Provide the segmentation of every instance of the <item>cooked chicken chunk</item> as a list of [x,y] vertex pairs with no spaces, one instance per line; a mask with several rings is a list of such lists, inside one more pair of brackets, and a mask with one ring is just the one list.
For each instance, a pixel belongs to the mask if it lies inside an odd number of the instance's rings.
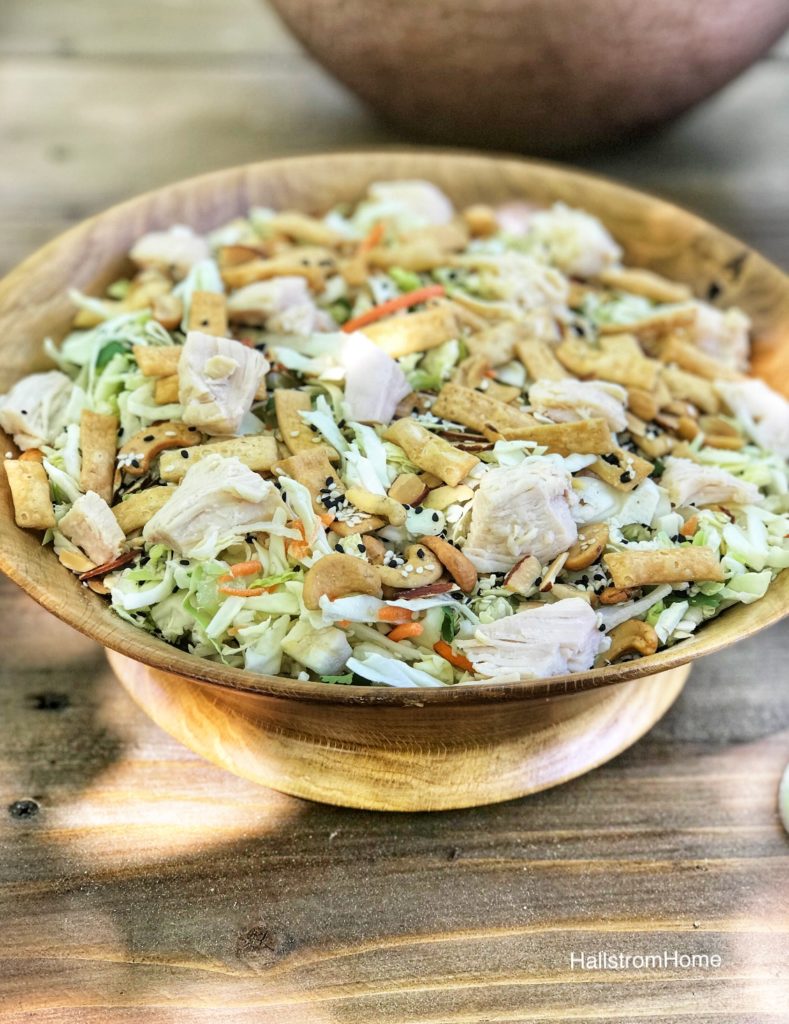
[[556,422],[571,422],[592,418],[604,418],[613,432],[624,430],[626,426],[625,408],[627,399],[627,391],[621,386],[613,383],[599,382],[586,382],[569,378],[560,380],[539,380],[529,388],[529,401],[533,412],[544,415]]
[[376,422],[389,424],[393,418],[397,404],[411,392],[411,387],[397,362],[377,345],[372,342],[361,332],[357,331],[347,336],[340,353],[340,362],[345,368],[345,400],[350,410],[351,418],[359,422]]
[[459,257],[459,260],[477,268],[481,292],[488,298],[514,303],[530,315],[541,310],[553,317],[565,315],[569,291],[567,279],[558,271],[527,254],[509,251],[493,258],[482,256]]
[[317,307],[312,298],[306,278],[295,276],[280,276],[247,285],[231,293],[227,302],[228,315],[232,321],[264,326],[273,333],[308,335],[314,332],[337,329],[335,323],[327,313]]
[[607,647],[608,641],[599,630],[597,616],[587,601],[579,598],[566,598],[551,604],[533,608],[479,627],[473,638],[457,642],[480,675],[488,677],[508,677],[543,678],[590,669],[598,653]]
[[621,249],[598,219],[582,211],[571,208],[562,203],[557,203],[550,209],[536,213],[530,220],[528,235],[543,246],[550,261],[567,275],[585,278],[597,275],[606,268],[618,263],[622,254]]
[[98,565],[106,563],[120,555],[125,536],[108,504],[95,492],[89,491],[79,497],[59,522],[60,531],[86,554],[88,558]]
[[211,557],[245,533],[258,531],[271,521],[276,511],[286,507],[273,483],[264,480],[235,457],[207,455],[189,469],[171,498],[157,511],[144,528],[143,535],[148,544],[161,542],[183,556],[201,558]]
[[443,192],[430,182],[419,180],[404,180],[389,182],[375,182],[370,185],[368,191],[369,198],[374,202],[390,205],[403,226],[410,229],[450,223],[454,215],[454,209],[451,202]]
[[66,425],[66,408],[74,387],[69,377],[60,371],[50,371],[31,375],[22,379],[4,396],[0,396],[0,425],[5,432],[13,436],[15,444],[23,451],[44,444],[51,444]]
[[749,358],[749,338],[750,320],[741,310],[734,308],[723,311],[702,302],[695,302],[694,306],[696,311],[695,323],[691,327],[692,340],[705,352],[733,369],[742,370],[747,369]]
[[190,331],[180,357],[178,374],[179,378],[179,399],[183,407],[182,421],[207,433],[217,435],[232,435],[238,432],[242,419],[251,406],[257,388],[269,367],[267,360],[256,350],[231,339]]
[[518,200],[514,200],[497,206],[495,212],[500,230],[506,234],[516,237],[522,237],[527,234],[535,214],[541,212],[541,208],[537,205]]
[[574,500],[571,477],[558,455],[526,460],[516,467],[494,469],[485,474],[473,499],[470,527],[463,552],[480,572],[506,572],[525,555],[534,555],[544,564],[561,552],[567,550],[577,538],[577,528],[570,511],[570,502]]
[[774,391],[760,379],[747,379],[739,381],[718,381],[715,386],[718,393],[732,414],[740,420],[747,434],[760,446],[777,452],[785,457],[789,457],[789,403],[784,396]]
[[209,245],[203,238],[195,234],[191,228],[181,225],[175,225],[167,231],[150,233],[143,236],[136,242],[130,253],[131,260],[138,266],[144,269],[154,269],[170,274],[177,279],[183,279],[195,264],[209,258],[211,254]]
[[665,470],[659,482],[667,490],[672,504],[676,506],[689,505],[703,506],[720,503],[751,504],[761,504],[763,500],[758,488],[754,484],[738,479],[730,473],[715,466],[702,465],[688,459],[670,456],[665,459]]

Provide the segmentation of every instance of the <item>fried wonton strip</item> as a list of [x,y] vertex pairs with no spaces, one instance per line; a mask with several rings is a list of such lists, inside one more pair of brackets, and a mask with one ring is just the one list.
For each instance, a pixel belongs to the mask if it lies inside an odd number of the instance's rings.
[[395,266],[415,272],[425,272],[447,264],[453,251],[464,248],[468,235],[455,225],[447,224],[427,228],[412,232],[396,244],[385,246],[376,246],[366,255],[371,266],[384,269]]
[[527,370],[529,376],[533,381],[542,380],[560,380],[567,379],[570,375],[565,369],[554,353],[554,349],[545,341],[538,339],[530,339],[516,343],[515,349],[518,358]]
[[162,405],[176,403],[179,401],[179,378],[178,373],[157,379],[154,388],[154,400],[156,404]]
[[269,471],[279,458],[277,442],[272,435],[247,435],[218,442],[194,446],[173,451],[164,452],[160,459],[159,471],[162,479],[169,482],[180,481],[191,466],[207,455],[217,454],[227,457],[236,457],[249,468],[257,472]]
[[331,248],[340,245],[345,239],[337,232],[320,220],[300,212],[287,210],[278,213],[267,221],[265,225],[266,234],[275,234],[286,235],[303,245],[325,247]]
[[333,462],[339,461],[339,456],[335,449],[322,440],[300,416],[299,412],[309,412],[312,408],[310,397],[307,393],[299,390],[278,388],[274,390],[274,404],[278,427],[284,444],[292,454],[296,454],[303,451],[311,452],[317,450],[324,453]]
[[182,347],[177,345],[165,346],[133,345],[133,354],[140,370],[145,376],[166,376],[177,373]]
[[489,380],[487,386],[482,386],[486,396],[501,403],[508,404],[513,402],[521,396],[521,389],[513,385],[506,385],[494,380]]
[[686,285],[671,281],[653,272],[641,269],[620,267],[605,269],[599,275],[600,282],[609,288],[640,295],[658,303],[682,303],[692,298],[692,290]]
[[667,366],[663,368],[662,378],[674,398],[690,402],[699,409],[707,413],[715,413],[719,411],[720,405],[719,399],[712,382],[674,366]]
[[482,392],[453,383],[447,383],[442,389],[430,410],[433,414],[444,419],[467,426],[480,433],[487,429],[502,433],[506,430],[519,429],[526,429],[535,425],[537,421],[531,415],[488,396]]
[[728,366],[703,351],[695,345],[675,334],[671,334],[661,343],[658,354],[661,360],[666,363],[673,363],[683,370],[712,381],[723,379],[740,379],[742,375],[733,370]]
[[148,472],[155,457],[163,450],[177,448],[184,449],[203,442],[203,435],[195,428],[178,421],[167,421],[141,429],[126,442],[119,451],[117,460],[118,468],[132,476],[141,476]]
[[393,358],[431,349],[452,338],[458,337],[459,327],[456,318],[446,307],[436,306],[422,311],[392,316],[363,328],[363,333],[378,346]]
[[710,548],[688,544],[678,548],[662,550],[642,550],[610,553],[603,556],[603,560],[609,570],[615,587],[626,588],[665,583],[704,581],[722,582],[724,578],[723,570],[718,559]]
[[226,299],[223,294],[201,291],[194,291],[191,297],[189,307],[188,329],[197,330],[203,333],[218,336],[227,336],[228,327]]
[[80,437],[81,459],[80,487],[83,492],[93,491],[109,503],[112,497],[117,445],[118,419],[113,415],[96,413],[84,408],[80,416]]
[[607,422],[602,418],[591,418],[572,422],[549,424],[538,423],[525,429],[507,430],[502,432],[503,438],[509,440],[532,440],[554,452],[565,455],[573,453],[588,454],[603,454],[611,451],[616,447]]
[[600,335],[607,336],[630,334],[645,338],[653,338],[667,333],[681,327],[686,327],[694,323],[696,316],[696,310],[689,305],[658,311],[638,321],[622,324],[605,324],[600,326],[599,331]]
[[620,448],[614,448],[612,451],[599,458],[589,468],[602,480],[618,490],[631,491],[653,471],[654,465],[650,462]]
[[597,347],[581,339],[568,338],[557,347],[556,354],[561,363],[576,376],[582,378],[595,378],[622,384],[626,386],[653,390],[659,378],[660,363],[644,355],[635,337],[629,334],[621,334],[614,337],[602,337]]
[[[320,493],[332,484],[339,495],[345,494],[345,487],[337,472],[329,462],[325,452],[316,447],[309,451],[302,451],[276,463],[273,468],[275,473],[283,473],[305,486],[311,495],[315,512],[320,515],[325,515],[329,510],[320,500]],[[376,516],[370,516],[352,526],[335,519],[329,528],[341,536],[346,536],[353,533],[367,533],[379,529],[386,524],[385,520]]]
[[383,434],[385,438],[401,447],[411,461],[421,469],[436,476],[451,486],[457,486],[480,461],[477,457],[469,453],[464,453],[443,439],[434,435],[413,420],[405,418],[394,421]]
[[131,493],[128,497],[118,504],[112,507],[112,511],[120,527],[126,535],[142,528],[155,513],[167,502],[174,492],[173,488],[161,486],[155,486]]
[[4,463],[14,508],[16,525],[31,529],[47,529],[56,525],[50,494],[49,480],[42,463],[31,460],[17,460],[5,459]]
[[310,287],[317,292],[324,287],[326,274],[334,267],[335,259],[330,249],[300,247],[269,259],[253,259],[235,266],[224,267],[221,272],[224,283],[230,289],[234,290],[255,282],[282,276],[298,276],[306,278]]

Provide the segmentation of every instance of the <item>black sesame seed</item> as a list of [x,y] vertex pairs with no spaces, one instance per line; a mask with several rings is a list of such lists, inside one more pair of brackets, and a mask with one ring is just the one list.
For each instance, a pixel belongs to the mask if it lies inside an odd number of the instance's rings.
[[710,283],[710,284],[707,290],[707,297],[708,301],[712,302],[719,297],[722,291],[721,285],[714,281]]
[[188,429],[189,432],[195,432],[197,431],[197,427],[195,426],[189,426]]
[[538,576],[534,581],[534,585],[539,586],[541,585],[542,581],[542,576]]
[[600,573],[595,573],[593,577],[595,579],[593,580],[601,581],[605,579],[605,578],[604,574]]
[[328,489],[329,488],[331,487],[334,481],[334,480],[333,476],[328,476],[325,480],[325,485]]
[[365,546],[362,542],[357,545],[359,552],[364,553],[366,550]]
[[151,441],[155,440],[155,435],[151,434],[149,434],[144,436],[143,441],[146,442],[151,442]]
[[621,465],[620,464],[619,456],[614,453],[607,454],[603,454],[601,457],[603,461],[610,465],[617,466]]
[[140,464],[139,460],[137,459],[131,459],[130,464],[133,468],[139,468]]
[[180,559],[179,562],[182,566],[189,566],[190,563],[188,559]]
[[15,801],[8,805],[8,812],[12,818],[25,819],[34,817],[39,812],[39,805],[35,800],[29,799],[23,799]]
[[438,513],[437,512],[433,512],[431,517],[434,522],[438,522],[440,518]]
[[600,624],[598,627],[598,630],[604,633],[606,628],[604,624]]
[[419,548],[416,553],[418,558],[422,559],[425,557],[425,553],[423,549]]
[[338,543],[335,548],[335,551],[342,553],[344,553],[344,549],[341,543]]
[[25,409],[21,409],[20,412],[23,415],[27,415],[27,412],[29,412]]
[[419,505],[413,507],[413,510],[416,514],[420,514],[424,511],[423,506]]
[[630,471],[626,471],[621,474],[619,478],[621,483],[627,483],[631,481],[633,477],[632,473]]
[[189,453],[187,449],[181,449],[180,453],[182,458],[189,458]]

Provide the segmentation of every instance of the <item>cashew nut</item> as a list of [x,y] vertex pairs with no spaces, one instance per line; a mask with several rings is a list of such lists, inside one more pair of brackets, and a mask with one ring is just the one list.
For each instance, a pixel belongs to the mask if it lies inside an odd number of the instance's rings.
[[611,587],[607,587],[600,592],[598,596],[600,603],[604,605],[612,605],[625,602],[631,598],[632,594],[632,590],[621,588]]
[[406,518],[406,510],[402,504],[387,496],[378,495],[356,486],[351,486],[346,492],[347,499],[357,508],[366,513],[387,519],[392,526],[401,526],[405,524]]
[[577,540],[570,549],[565,564],[565,568],[570,571],[575,571],[583,569],[597,561],[602,554],[608,541],[609,534],[608,527],[600,522],[582,527],[578,532]]
[[398,476],[389,489],[388,494],[390,498],[402,504],[419,505],[428,493],[428,486],[417,474],[409,473],[403,473]]
[[610,633],[611,645],[605,656],[607,662],[613,662],[626,654],[635,653],[643,656],[656,653],[658,645],[658,637],[653,627],[645,622],[639,620],[631,619],[614,628]]
[[470,593],[476,585],[478,576],[475,566],[461,551],[449,542],[437,536],[422,536],[420,543],[431,550],[446,569],[464,593]]
[[439,560],[421,544],[415,544],[407,547],[405,552],[406,560],[404,564],[394,567],[384,565],[375,567],[381,584],[397,589],[410,589],[424,586],[437,582],[443,573],[443,566]]
[[382,594],[379,570],[362,559],[351,555],[335,553],[322,557],[305,573],[303,593],[304,604],[308,609],[315,610],[320,607],[320,597],[325,595],[331,600],[350,595],[369,595],[380,598]]
[[426,508],[443,511],[454,503],[470,501],[474,494],[473,490],[467,486],[461,485],[456,487],[441,486],[430,491],[423,503]]
[[369,534],[362,537],[362,543],[364,544],[368,560],[373,565],[379,565],[383,564],[386,546],[380,539],[373,535]]

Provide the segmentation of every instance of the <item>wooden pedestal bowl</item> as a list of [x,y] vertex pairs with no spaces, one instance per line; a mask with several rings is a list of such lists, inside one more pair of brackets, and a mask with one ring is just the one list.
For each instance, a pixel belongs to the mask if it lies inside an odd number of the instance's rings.
[[[40,536],[16,528],[4,473],[0,475],[0,567],[48,610],[108,648],[112,665],[127,690],[160,725],[196,751],[232,771],[285,792],[340,805],[393,810],[440,809],[476,805],[516,797],[567,780],[614,756],[641,736],[671,704],[683,686],[691,660],[720,649],[780,619],[788,604],[789,573],[784,573],[760,602],[732,609],[677,647],[640,660],[555,679],[425,690],[334,686],[252,674],[196,658],[149,636],[116,617],[105,601],[85,588],[40,543]],[[519,197],[542,203],[561,200],[600,215],[624,247],[627,260],[691,284],[697,295],[717,294],[716,303],[741,305],[754,320],[754,370],[774,386],[787,385],[789,350],[789,281],[777,268],[739,242],[684,210],[616,184],[570,170],[518,160],[459,153],[426,151],[344,154],[287,159],[227,170],[170,186],[126,202],[68,231],[27,260],[0,283],[0,394],[25,373],[46,367],[41,339],[63,335],[73,311],[67,295],[69,287],[96,292],[124,271],[125,253],[143,232],[181,222],[206,231],[257,205],[322,211],[338,201],[356,200],[373,180],[422,177],[434,181],[460,205]],[[2,436],[3,452],[14,447]]]

